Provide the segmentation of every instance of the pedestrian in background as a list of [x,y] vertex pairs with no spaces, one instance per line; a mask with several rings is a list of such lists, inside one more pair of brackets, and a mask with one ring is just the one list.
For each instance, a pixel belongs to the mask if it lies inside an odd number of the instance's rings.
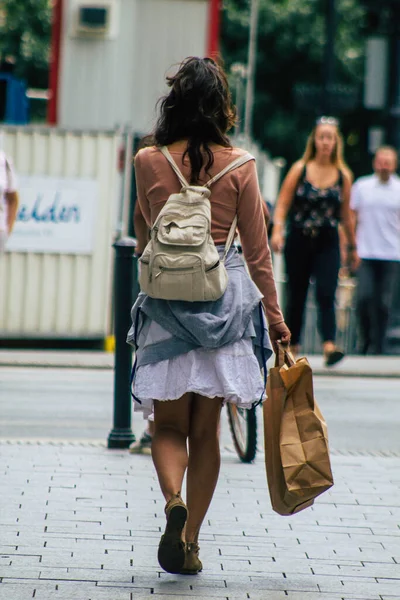
[[0,253],[4,252],[7,240],[12,231],[16,219],[18,207],[18,199],[16,179],[15,173],[11,162],[3,150],[0,150]]
[[359,178],[353,186],[351,204],[356,220],[357,247],[361,262],[358,272],[357,309],[360,337],[359,352],[364,355],[368,353],[379,355],[385,353],[385,343],[398,266],[400,259],[400,179],[395,173],[398,163],[398,156],[396,150],[390,147],[381,147],[376,152],[373,163],[374,174]]
[[[134,377],[135,408],[149,415],[154,409],[155,429],[152,444],[152,455],[162,492],[165,498],[166,530],[160,541],[158,556],[161,567],[168,572],[197,574],[202,569],[198,543],[200,529],[213,496],[220,469],[220,455],[218,429],[223,402],[232,402],[243,408],[251,408],[264,394],[264,381],[256,354],[257,346],[265,357],[271,352],[260,303],[261,298],[269,325],[269,336],[274,346],[280,340],[287,344],[291,337],[278,304],[254,159],[221,177],[212,187],[211,206],[211,234],[222,258],[226,241],[236,216],[244,254],[251,277],[235,247],[229,250],[225,264],[228,275],[228,288],[219,300],[206,302],[190,302],[155,300],[141,293],[132,311],[133,324],[127,339],[136,347],[139,366]],[[246,152],[231,146],[227,133],[236,120],[225,72],[211,59],[188,58],[174,76],[167,79],[170,91],[160,105],[160,114],[154,133],[154,145],[139,151],[135,160],[138,201],[148,227],[152,226],[171,193],[179,193],[182,184],[159,148],[166,146],[184,177],[192,184],[204,184]],[[181,493],[185,473],[187,477],[187,504],[182,500]]]
[[336,346],[335,298],[340,264],[339,224],[342,225],[347,241],[350,262],[356,267],[357,259],[354,228],[350,208],[350,199],[352,175],[345,163],[343,155],[343,144],[338,122],[334,117],[321,117],[317,121],[308,139],[303,157],[292,166],[282,185],[275,209],[271,242],[272,249],[276,252],[284,251],[287,278],[285,318],[292,334],[292,349],[296,355],[299,351],[307,294],[311,276],[315,279],[318,314],[318,329],[322,339],[325,364],[330,367],[343,358],[344,352]]

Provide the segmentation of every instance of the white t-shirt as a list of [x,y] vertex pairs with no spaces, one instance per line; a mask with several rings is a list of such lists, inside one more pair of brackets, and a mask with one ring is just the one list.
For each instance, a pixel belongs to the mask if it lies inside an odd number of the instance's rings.
[[400,261],[400,178],[396,175],[392,175],[387,183],[383,183],[375,174],[357,179],[353,186],[350,207],[357,212],[357,248],[359,256],[364,259],[372,259],[396,261]]
[[7,232],[7,206],[4,194],[16,191],[16,179],[14,170],[10,160],[5,155],[4,151],[0,150],[0,232]]

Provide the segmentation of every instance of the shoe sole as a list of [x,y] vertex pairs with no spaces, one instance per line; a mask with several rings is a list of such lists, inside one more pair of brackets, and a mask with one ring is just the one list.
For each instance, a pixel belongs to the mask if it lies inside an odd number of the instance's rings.
[[182,534],[187,518],[188,513],[186,507],[178,505],[172,508],[169,514],[166,527],[165,532],[161,539],[158,550],[158,561],[162,569],[170,573],[176,574],[181,572],[183,568],[185,560],[185,547],[182,538]]

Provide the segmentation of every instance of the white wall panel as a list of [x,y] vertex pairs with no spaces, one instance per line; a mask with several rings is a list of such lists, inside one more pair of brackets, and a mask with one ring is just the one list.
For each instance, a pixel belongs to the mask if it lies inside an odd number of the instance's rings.
[[[59,257],[52,255],[48,255],[28,253],[26,255],[27,267],[32,271],[23,284],[26,288],[25,296],[27,300],[24,312],[24,320],[21,327],[16,329],[40,335],[40,331],[55,331],[55,326],[57,287],[57,282],[59,266]],[[32,313],[29,312],[33,308]]]
[[50,282],[52,273],[47,264],[43,265],[44,255],[39,258],[33,254],[27,254],[25,257],[25,280],[19,284],[29,290],[29,294],[23,294],[24,303],[22,316],[23,316],[22,327],[27,330],[35,330],[40,322],[40,316],[43,309],[47,309],[45,313],[48,320],[48,329],[52,329],[53,324],[51,320],[53,311],[49,310],[52,306],[51,300],[54,299],[54,285],[47,285],[45,296],[46,302],[42,302],[43,296],[43,280],[50,277]]
[[18,174],[73,178],[87,178],[97,181],[99,191],[96,212],[94,234],[94,249],[92,254],[62,254],[7,252],[0,258],[0,337],[50,337],[101,338],[109,333],[113,250],[112,243],[114,234],[116,209],[119,199],[118,189],[117,154],[121,139],[119,132],[75,132],[42,128],[11,128],[5,128],[4,143],[6,152],[13,160]]
[[208,3],[203,0],[137,0],[139,8],[136,35],[135,55],[140,57],[136,70],[136,85],[134,125],[135,130],[145,133],[151,130],[155,117],[155,107],[158,100],[167,90],[165,80],[167,73],[174,71],[176,66],[185,58],[189,56],[204,56],[206,49]]
[[134,59],[133,52],[134,31],[136,20],[136,8],[137,0],[119,0],[121,7],[117,39],[84,39],[71,36],[71,22],[79,0],[70,0],[64,3],[63,40],[61,51],[59,122],[60,126],[83,128],[110,129],[121,123],[128,122],[127,115],[132,112],[131,86],[127,86],[127,76],[132,71]]
[[59,136],[54,130],[49,133],[48,148],[48,175],[56,177],[61,177],[63,173],[64,167],[64,145],[65,145],[63,137]]
[[23,310],[24,304],[24,297],[23,288],[26,275],[26,267],[25,269],[26,257],[23,255],[11,255],[9,258],[9,265],[6,273],[7,299],[5,306],[6,308],[6,314],[4,315],[6,327],[11,330],[16,329],[19,324],[23,323],[24,317]]
[[208,0],[115,0],[119,5],[119,22],[115,39],[80,39],[70,35],[72,19],[80,0],[70,0],[64,3],[64,18],[61,53],[59,108],[59,123],[61,127],[107,129],[123,125],[140,132],[148,131],[153,121],[156,101],[165,90],[165,75],[169,68],[190,55],[203,56],[206,51]]

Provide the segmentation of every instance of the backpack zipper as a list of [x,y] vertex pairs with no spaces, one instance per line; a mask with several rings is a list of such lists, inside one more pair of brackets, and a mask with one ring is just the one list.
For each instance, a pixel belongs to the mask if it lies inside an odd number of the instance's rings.
[[209,272],[216,268],[220,265],[220,260],[217,261],[217,262],[210,267],[206,269],[205,268],[205,272]]
[[[154,279],[156,279],[161,275],[163,271],[177,272],[182,271],[189,271],[194,269],[196,267],[192,266],[190,267],[175,267],[177,268],[170,267],[172,268],[166,267],[157,267],[159,268],[159,272],[154,276]],[[149,282],[152,282],[153,278],[152,270],[150,270],[149,277]],[[142,263],[147,265],[150,266],[150,262],[146,261],[142,261]]]
[[[170,267],[159,267],[159,271],[155,277],[156,278],[157,278],[161,275],[163,271],[170,271],[174,272],[185,271],[189,271],[194,269],[194,266],[190,267],[186,267],[176,268]],[[207,272],[211,271],[219,266],[220,262],[220,260],[217,261],[217,262],[210,267],[204,270]]]
[[[183,271],[189,271],[194,269],[194,266],[190,267],[175,267],[177,268],[170,267],[172,268],[166,267],[159,267],[159,272],[155,275],[155,279],[159,277],[162,273],[164,271],[176,272]],[[211,266],[206,269],[205,268],[205,272],[209,272],[217,268],[220,264],[220,260],[219,260]],[[152,279],[152,272],[150,272],[149,276],[149,280],[151,283]],[[150,263],[146,261],[142,261],[143,263],[144,264],[149,265]]]
[[182,268],[175,267],[177,268],[170,267],[172,268],[166,267],[157,267],[159,268],[159,272],[155,275],[155,279],[159,277],[164,271],[176,272],[183,271],[189,271],[194,269],[193,265],[192,267],[180,267]]

